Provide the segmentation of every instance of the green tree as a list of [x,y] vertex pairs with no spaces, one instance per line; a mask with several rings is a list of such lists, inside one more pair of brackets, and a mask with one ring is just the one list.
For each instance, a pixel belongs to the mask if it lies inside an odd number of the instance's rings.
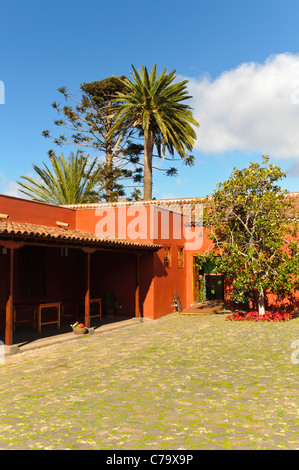
[[[182,102],[191,97],[187,93],[186,88],[187,80],[178,83],[174,82],[176,78],[175,71],[166,74],[166,68],[158,77],[155,64],[150,74],[144,66],[137,72],[133,65],[132,81],[126,78],[121,79],[124,88],[124,92],[118,92],[115,101],[121,105],[117,109],[114,126],[108,133],[108,137],[121,131],[124,135],[132,129],[140,129],[144,139],[144,200],[152,199],[153,148],[155,144],[164,159],[166,150],[172,155],[176,152],[189,164],[193,162],[193,157],[188,157],[186,151],[192,151],[196,134],[193,127],[199,126],[192,114],[190,107]],[[173,168],[167,174],[174,173]]]
[[[62,146],[69,145],[81,148],[86,148],[90,151],[95,151],[100,165],[104,183],[104,198],[108,201],[113,201],[125,194],[123,182],[137,185],[141,182],[142,169],[139,165],[140,154],[144,147],[135,143],[130,140],[137,131],[132,129],[125,133],[116,132],[110,133],[109,138],[106,137],[113,125],[118,104],[114,100],[115,93],[123,91],[122,81],[117,77],[110,77],[104,80],[87,83],[83,83],[80,87],[82,94],[79,99],[75,98],[66,87],[61,87],[57,90],[63,97],[65,101],[64,105],[55,102],[51,105],[59,113],[59,119],[54,120],[54,124],[64,130],[59,136],[53,136],[49,130],[42,131],[45,138],[52,138],[55,145]],[[52,148],[48,155],[53,155]]]
[[98,166],[96,158],[89,164],[89,159],[79,151],[75,154],[71,152],[70,156],[64,157],[63,152],[60,157],[53,154],[50,158],[52,168],[50,168],[43,162],[44,168],[40,168],[34,164],[33,167],[39,179],[35,179],[25,176],[20,176],[25,182],[18,182],[20,191],[35,201],[44,202],[57,205],[87,203],[97,202],[101,199],[100,191],[103,187],[103,181],[101,171],[101,167]]
[[242,170],[234,169],[230,178],[218,186],[211,196],[206,199],[204,214],[204,225],[208,231],[212,243],[209,250],[205,253],[196,257],[199,266],[208,261],[214,263],[214,272],[224,274],[226,278],[231,280],[237,291],[235,295],[240,299],[240,295],[246,296],[249,291],[252,298],[255,292],[259,299],[258,303],[259,313],[263,314],[265,310],[265,294],[267,290],[281,296],[290,293],[299,286],[298,213],[295,207],[293,198],[276,183],[286,176],[279,167],[269,164],[268,156],[263,156],[263,163],[259,164],[255,162]]

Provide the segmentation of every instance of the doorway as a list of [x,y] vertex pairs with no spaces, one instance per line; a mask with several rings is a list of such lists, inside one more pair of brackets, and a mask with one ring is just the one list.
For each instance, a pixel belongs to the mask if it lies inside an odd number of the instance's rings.
[[199,269],[196,265],[196,261],[194,256],[193,259],[193,303],[197,303],[206,301],[205,286],[205,282],[204,269]]
[[221,274],[215,274],[211,272],[213,269],[213,265],[206,263],[202,269],[199,269],[196,263],[196,257],[193,257],[193,302],[196,303],[203,302],[211,300],[217,300],[224,301],[224,276]]
[[224,280],[223,275],[219,274],[206,273],[205,275],[206,295],[206,299],[209,300],[224,300]]

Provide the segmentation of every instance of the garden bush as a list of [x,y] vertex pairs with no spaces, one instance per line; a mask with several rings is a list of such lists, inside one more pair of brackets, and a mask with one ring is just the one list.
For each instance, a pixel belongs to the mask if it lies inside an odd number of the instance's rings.
[[237,311],[230,314],[226,316],[226,320],[239,321],[261,321],[278,322],[291,320],[293,317],[293,313],[281,312],[283,313],[277,312],[272,312],[266,311],[264,315],[259,315],[258,311],[246,312]]

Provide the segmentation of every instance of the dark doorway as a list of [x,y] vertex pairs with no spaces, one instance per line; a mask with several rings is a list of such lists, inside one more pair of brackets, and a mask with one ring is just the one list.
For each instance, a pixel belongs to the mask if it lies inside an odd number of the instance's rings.
[[206,292],[206,296],[207,300],[224,300],[224,280],[223,275],[213,274],[207,274],[206,272],[205,276]]
[[206,300],[205,295],[205,286],[204,271],[203,269],[199,269],[196,265],[196,260],[194,256],[193,259],[193,301],[194,303],[203,302]]

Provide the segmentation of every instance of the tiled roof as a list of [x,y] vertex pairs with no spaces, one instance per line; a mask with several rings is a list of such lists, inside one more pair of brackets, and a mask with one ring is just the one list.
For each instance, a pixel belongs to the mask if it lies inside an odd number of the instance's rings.
[[[156,206],[162,209],[167,209],[173,212],[183,213],[183,207],[184,209],[184,215],[194,215],[194,209],[196,204],[200,204],[205,202],[205,197],[191,197],[189,198],[158,199],[156,199],[145,201],[142,200],[138,201],[123,201],[108,203],[98,203],[82,204],[64,205],[64,207],[71,209],[79,210],[90,209],[103,209],[106,207],[128,207],[133,205],[136,206]],[[296,209],[299,209],[299,192],[289,192],[288,196],[294,199]]]
[[[173,207],[181,206],[185,204],[189,204],[200,203],[204,201],[206,197],[190,197],[188,198],[159,199],[148,200],[130,201],[108,202],[104,203],[100,202],[98,203],[76,204],[63,205],[63,207],[74,209],[92,209],[108,207],[114,207],[136,205],[154,205],[168,207]],[[295,198],[296,204],[299,204],[299,192],[289,192],[288,195]]]
[[19,223],[0,220],[0,239],[26,240],[44,242],[51,242],[84,246],[91,246],[96,248],[105,247],[115,247],[141,249],[152,250],[157,251],[162,247],[154,244],[135,242],[127,240],[114,239],[110,239],[106,237],[101,238],[92,233],[47,226],[29,224],[25,223]]
[[122,207],[134,205],[135,206],[144,206],[153,205],[172,210],[178,210],[182,205],[187,204],[192,204],[200,202],[205,198],[199,197],[192,197],[190,198],[184,198],[164,199],[160,199],[132,201],[125,201],[113,202],[99,203],[79,204],[63,205],[63,207],[73,209],[79,210],[88,209],[93,209],[109,207]]
[[[197,206],[206,202],[206,198],[202,197],[193,197],[189,198],[159,199],[144,201],[123,201],[108,203],[97,203],[70,205],[62,206],[71,209],[79,210],[92,209],[104,209],[110,207],[114,208],[118,207],[141,206],[155,206],[161,209],[166,209],[172,212],[182,214],[186,217],[188,217],[188,223],[192,226],[197,225],[201,225],[202,223],[196,212],[196,208]],[[289,192],[288,196],[294,199],[294,206],[296,214],[290,216],[295,220],[299,219],[297,213],[299,209],[299,192]]]
[[154,206],[160,209],[165,209],[171,212],[182,214],[186,216],[190,216],[194,211],[195,204],[200,204],[204,198],[199,198],[193,197],[191,198],[169,199],[165,199],[142,201],[144,200],[136,201],[123,201],[107,203],[96,203],[84,204],[64,205],[63,207],[71,209],[79,210],[92,209],[96,210],[97,209],[113,208],[122,207],[128,207],[132,206],[136,207],[141,206]]

